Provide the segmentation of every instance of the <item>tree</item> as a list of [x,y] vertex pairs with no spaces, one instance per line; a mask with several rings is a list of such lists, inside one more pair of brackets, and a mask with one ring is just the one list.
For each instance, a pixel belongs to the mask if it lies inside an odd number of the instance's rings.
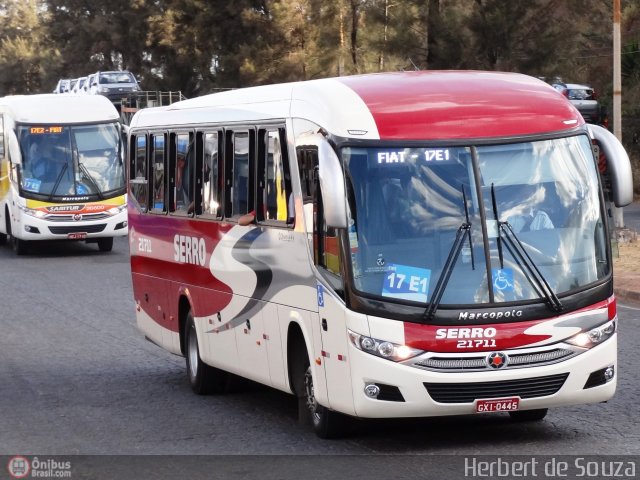
[[21,94],[52,90],[56,82],[47,74],[51,66],[60,58],[60,52],[51,46],[46,27],[47,12],[43,5],[37,0],[10,0],[0,4],[0,71],[0,94]]

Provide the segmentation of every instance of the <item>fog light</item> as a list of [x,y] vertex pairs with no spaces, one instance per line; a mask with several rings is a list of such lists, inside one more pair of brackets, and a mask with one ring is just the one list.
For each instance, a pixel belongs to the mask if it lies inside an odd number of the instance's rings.
[[365,395],[370,398],[377,398],[380,392],[380,388],[375,384],[366,384],[364,390]]
[[604,376],[607,382],[613,379],[615,375],[615,370],[614,366],[610,366],[606,368],[604,372]]

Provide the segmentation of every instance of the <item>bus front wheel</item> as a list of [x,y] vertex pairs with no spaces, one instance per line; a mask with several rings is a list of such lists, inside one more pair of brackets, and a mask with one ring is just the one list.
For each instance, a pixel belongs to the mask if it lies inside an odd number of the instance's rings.
[[187,315],[185,327],[185,352],[187,372],[190,384],[193,391],[200,395],[205,395],[213,393],[223,393],[227,391],[229,380],[229,376],[227,372],[210,366],[203,362],[199,353],[199,348],[195,324],[191,310]]
[[26,255],[28,252],[28,243],[26,240],[22,240],[12,235],[11,240],[13,249],[16,254],[20,256],[22,255]]
[[296,362],[294,370],[295,382],[295,392],[298,398],[298,419],[300,424],[305,426],[310,424],[317,436],[324,439],[337,438],[343,436],[346,432],[346,428],[349,423],[348,417],[337,412],[331,410],[319,404],[315,398],[315,394],[312,371],[308,355],[305,347],[301,347],[294,360]]
[[6,244],[11,229],[10,226],[10,221],[9,217],[8,208],[5,207],[5,229],[6,233],[4,234],[0,233],[0,245],[2,245]]
[[109,237],[105,238],[99,238],[97,242],[98,244],[99,251],[104,252],[108,252],[112,251],[113,245],[113,237]]

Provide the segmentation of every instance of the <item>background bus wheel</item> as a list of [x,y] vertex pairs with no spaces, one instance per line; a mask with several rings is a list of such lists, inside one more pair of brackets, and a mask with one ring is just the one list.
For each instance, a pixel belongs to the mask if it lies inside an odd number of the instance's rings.
[[295,357],[295,391],[298,398],[298,420],[300,424],[305,426],[310,424],[318,437],[325,439],[342,437],[345,433],[348,425],[348,417],[333,411],[317,403],[315,396],[312,372],[306,348],[302,347],[299,352]]
[[14,252],[18,255],[26,255],[28,252],[28,242],[12,236],[11,239],[12,245]]
[[525,410],[519,411],[509,412],[510,417],[513,421],[522,422],[526,422],[539,421],[545,418],[546,414],[547,416],[548,409],[544,408],[544,409]]
[[11,234],[11,228],[9,216],[8,208],[5,208],[5,228],[6,234],[0,234],[0,245],[2,245],[6,244],[8,238]]
[[229,383],[229,377],[228,373],[219,369],[209,366],[202,361],[200,356],[195,323],[191,311],[187,313],[185,337],[185,350],[187,373],[192,390],[199,395],[204,395],[214,393],[223,393],[227,391]]
[[110,237],[106,238],[99,238],[97,242],[98,244],[99,251],[104,252],[108,252],[112,251],[113,245],[113,237]]

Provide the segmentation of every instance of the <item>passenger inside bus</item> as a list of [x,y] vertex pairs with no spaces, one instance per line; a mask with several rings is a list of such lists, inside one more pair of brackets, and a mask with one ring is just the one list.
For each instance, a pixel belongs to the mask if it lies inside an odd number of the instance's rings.
[[178,142],[176,158],[176,174],[175,187],[174,210],[188,213],[192,213],[194,209],[194,201],[191,196],[193,179],[191,173],[191,161],[193,157],[193,149],[185,143]]
[[556,216],[554,212],[560,204],[554,188],[545,184],[540,184],[536,185],[516,185],[500,188],[500,198],[502,203],[507,205],[512,204],[506,213],[508,221],[515,233],[542,230],[547,230],[555,228],[551,215]]

